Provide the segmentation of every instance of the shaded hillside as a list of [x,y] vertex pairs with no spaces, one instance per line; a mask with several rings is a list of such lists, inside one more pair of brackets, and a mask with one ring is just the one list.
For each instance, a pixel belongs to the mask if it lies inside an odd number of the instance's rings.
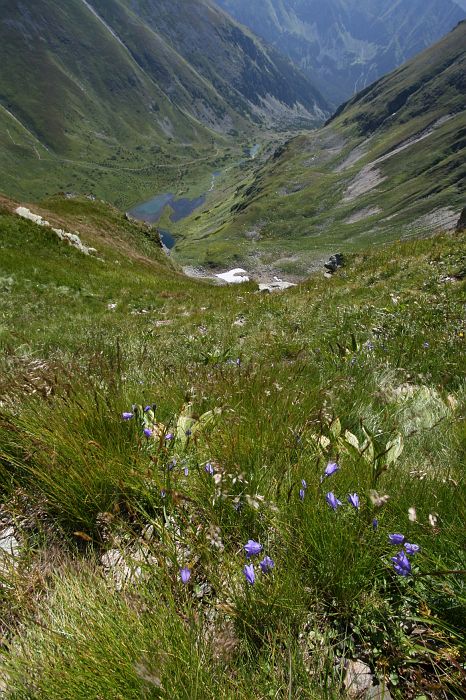
[[437,40],[466,15],[452,0],[403,0],[388,3],[384,0],[291,0],[265,0],[257,3],[246,0],[216,0],[232,15],[283,52],[320,88],[322,92],[335,106],[382,75],[387,73]]
[[280,271],[304,275],[322,257],[340,248],[347,251],[397,238],[424,235],[436,230],[453,229],[465,204],[466,188],[466,111],[465,97],[466,53],[466,22],[462,22],[441,41],[356,97],[323,129],[292,139],[280,147],[237,186],[233,186],[212,202],[211,211],[192,223],[196,241],[196,250],[188,237],[179,247],[179,255],[189,261],[203,252],[205,264],[219,264],[226,255],[248,269],[261,269],[273,263]]
[[[152,2],[130,3],[120,0],[110,3],[93,0],[37,0],[31,4],[3,0],[0,21],[0,61],[5,68],[0,75],[0,189],[13,194],[29,196],[59,189],[95,192],[117,202],[122,184],[130,199],[134,192],[150,185],[153,192],[169,183],[182,164],[212,158],[230,134],[243,139],[251,137],[251,121],[258,130],[263,126],[309,125],[324,118],[325,104],[316,91],[290,63],[265,48],[245,30],[203,0],[190,1],[187,13],[184,4]],[[178,35],[171,30],[176,24]]]

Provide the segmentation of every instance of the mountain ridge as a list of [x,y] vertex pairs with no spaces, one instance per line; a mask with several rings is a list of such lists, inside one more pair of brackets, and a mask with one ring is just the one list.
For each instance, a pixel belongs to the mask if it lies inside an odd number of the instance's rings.
[[[177,162],[214,158],[216,148],[225,151],[232,139],[249,139],[252,133],[268,127],[285,128],[321,123],[330,112],[321,96],[288,61],[270,49],[207,0],[193,0],[185,12],[181,0],[141,2],[118,0],[110,4],[96,0],[69,0],[65,6],[57,0],[38,0],[32,5],[5,0],[0,23],[0,61],[8,68],[0,74],[0,144],[1,171],[0,188],[11,194],[25,196],[59,189],[84,192],[92,191],[113,201],[119,201],[118,189],[125,171],[133,174],[124,181],[126,190],[164,187],[173,181],[170,170]],[[208,38],[211,55],[207,64],[202,59],[202,47]],[[178,36],[172,33],[175,16]]]
[[437,40],[465,16],[465,12],[451,0],[402,0],[387,7],[383,0],[328,0],[324,3],[318,0],[266,0],[260,3],[252,3],[247,0],[217,0],[217,2],[237,19],[284,53],[309,77],[313,80],[335,107],[382,75],[389,72]]

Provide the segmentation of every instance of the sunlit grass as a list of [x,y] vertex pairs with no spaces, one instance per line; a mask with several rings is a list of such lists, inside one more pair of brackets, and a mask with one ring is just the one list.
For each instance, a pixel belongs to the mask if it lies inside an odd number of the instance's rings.
[[[335,698],[341,693],[345,659],[363,659],[396,699],[426,692],[434,698],[459,697],[464,612],[464,387],[460,236],[405,243],[350,258],[348,265],[329,281],[319,275],[287,294],[261,296],[252,287],[216,288],[186,280],[167,267],[157,249],[145,242],[137,249],[137,229],[117,228],[119,238],[132,254],[116,253],[102,235],[105,217],[102,212],[93,219],[92,240],[106,262],[81,257],[34,226],[2,214],[4,251],[1,274],[4,283],[0,472],[5,522],[13,523],[22,548],[18,565],[3,572],[4,675],[9,699],[154,698]],[[407,577],[396,575],[391,559],[401,548],[391,545],[387,535],[395,533],[420,546]],[[251,538],[263,546],[260,555],[249,560],[254,566],[255,584],[246,581],[244,544]],[[263,555],[272,558],[275,568],[263,574],[260,565]],[[334,511],[326,502],[329,491],[343,504]],[[328,462],[340,465],[336,472],[322,480]],[[192,572],[186,584],[179,577],[182,567]],[[63,286],[75,291],[64,304]],[[357,492],[359,509],[347,501]],[[82,226],[91,225],[84,208]],[[143,409],[156,404],[155,415]]]

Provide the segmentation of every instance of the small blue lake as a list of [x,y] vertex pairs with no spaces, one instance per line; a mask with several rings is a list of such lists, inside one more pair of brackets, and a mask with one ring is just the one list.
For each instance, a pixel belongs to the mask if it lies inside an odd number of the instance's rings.
[[[155,196],[149,200],[138,205],[129,210],[128,214],[136,220],[151,224],[157,223],[162,216],[165,207],[169,205],[172,210],[170,217],[170,221],[175,223],[187,217],[191,214],[198,208],[203,205],[206,199],[206,195],[202,195],[196,198],[178,198],[172,193],[164,193]],[[176,240],[169,230],[163,229],[160,234],[163,244],[170,249],[174,247]],[[221,171],[215,171],[212,175],[212,181],[211,190],[213,189],[215,179],[220,176]]]
[[173,211],[170,216],[170,220],[175,223],[190,215],[194,211],[205,202],[205,194],[193,199],[185,198],[176,199],[175,195],[171,193],[165,193],[156,196],[149,200],[130,209],[128,214],[136,219],[148,223],[157,223],[161,217],[165,206],[169,205]]

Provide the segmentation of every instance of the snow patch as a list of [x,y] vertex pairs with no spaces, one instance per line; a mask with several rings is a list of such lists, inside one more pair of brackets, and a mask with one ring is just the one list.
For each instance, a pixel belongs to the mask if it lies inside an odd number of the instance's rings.
[[214,275],[218,278],[229,284],[248,282],[250,278],[247,275],[246,270],[240,268],[236,268],[227,272]]

